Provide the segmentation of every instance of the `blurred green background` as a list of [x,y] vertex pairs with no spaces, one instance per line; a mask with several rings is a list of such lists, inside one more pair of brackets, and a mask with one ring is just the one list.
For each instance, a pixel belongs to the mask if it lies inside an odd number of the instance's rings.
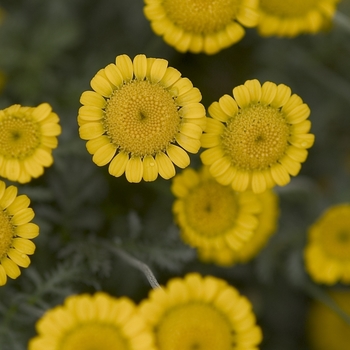
[[[241,42],[212,56],[179,53],[154,34],[144,16],[142,0],[1,0],[0,5],[5,13],[0,29],[0,71],[5,80],[0,96],[0,109],[16,104],[35,106],[43,102],[49,102],[60,118],[63,131],[54,154],[55,163],[42,177],[19,187],[19,192],[30,196],[36,215],[34,220],[41,228],[39,237],[34,240],[37,248],[29,268],[23,269],[20,277],[0,288],[0,350],[23,350],[35,332],[34,326],[45,310],[59,304],[70,294],[103,290],[115,296],[127,295],[136,302],[146,297],[151,287],[143,274],[116,252],[106,249],[112,241],[122,250],[149,265],[160,283],[165,284],[169,278],[194,271],[223,278],[236,287],[251,300],[264,336],[261,350],[308,350],[305,322],[310,301],[316,295],[321,295],[328,289],[313,284],[304,271],[302,255],[307,229],[326,207],[350,200],[350,0],[340,2],[334,24],[327,32],[290,39],[261,38],[254,29],[249,29]],[[202,92],[202,102],[206,108],[226,93],[231,94],[232,88],[250,79],[286,84],[310,106],[312,127],[316,140],[300,173],[287,187],[275,189],[280,198],[281,213],[278,230],[258,257],[248,264],[224,268],[198,262],[195,251],[182,243],[172,217],[171,208],[174,198],[170,191],[171,182],[159,178],[153,183],[129,184],[124,177],[112,178],[105,167],[97,168],[85,148],[85,142],[79,138],[76,119],[81,92],[90,89],[89,82],[96,72],[124,53],[132,57],[142,52],[149,57],[165,58]],[[193,155],[191,166],[200,166],[199,156]]]

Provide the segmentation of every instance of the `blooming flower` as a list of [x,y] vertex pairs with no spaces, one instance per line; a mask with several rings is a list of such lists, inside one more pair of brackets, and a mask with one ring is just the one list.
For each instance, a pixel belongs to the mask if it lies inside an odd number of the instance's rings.
[[190,51],[194,53],[204,52],[207,54],[214,54],[223,49],[241,40],[245,33],[244,27],[252,27],[256,26],[258,21],[257,0],[219,0],[215,1],[199,0],[180,0],[176,1],[168,0],[145,0],[145,4],[144,12],[147,19],[151,22],[151,26],[153,30],[157,35],[162,36],[166,43],[174,47],[181,52]]
[[284,0],[260,0],[260,16],[259,23],[257,28],[260,35],[265,36],[294,37],[303,33],[316,33],[329,26],[335,12],[337,3],[340,1],[338,0]]
[[115,350],[153,350],[153,335],[145,328],[145,323],[142,318],[138,316],[136,307],[132,301],[125,297],[119,298],[114,298],[103,292],[98,292],[92,296],[86,294],[70,296],[65,300],[64,304],[56,307],[46,312],[36,325],[38,335],[30,340],[28,350],[87,350],[92,349]]
[[173,210],[176,221],[181,230],[181,236],[184,241],[199,250],[208,250],[223,251],[226,249],[236,251],[240,250],[245,243],[249,241],[258,225],[257,215],[261,210],[260,202],[252,192],[237,193],[229,186],[224,186],[218,183],[209,173],[207,167],[203,167],[199,173],[190,168],[186,169],[174,178],[171,189],[173,193],[177,198],[173,205]]
[[57,137],[61,132],[58,115],[53,113],[50,104],[44,103],[36,107],[25,107],[18,105],[13,105],[5,109],[0,111],[0,176],[21,183],[29,182],[32,178],[36,178],[42,175],[45,167],[51,166],[53,162],[52,149],[56,148],[58,143]]
[[308,133],[312,124],[308,119],[310,112],[309,108],[297,94],[291,94],[291,89],[283,84],[277,85],[271,82],[266,82],[261,86],[258,80],[248,80],[244,84],[234,88],[233,93],[234,98],[228,95],[222,96],[218,102],[213,102],[208,109],[211,118],[207,118],[207,126],[201,140],[203,148],[209,148],[200,155],[203,164],[210,166],[210,172],[220,184],[231,184],[233,189],[237,191],[244,191],[250,189],[256,193],[260,193],[276,185],[283,186],[289,183],[291,175],[295,176],[300,172],[301,164],[307,157],[307,149],[314,144],[314,135]]
[[[348,350],[350,342],[350,325],[344,320],[333,310],[319,301],[314,300],[311,304],[307,318],[306,328],[308,340],[310,345],[310,349],[315,350]],[[329,296],[333,299],[340,309],[350,317],[350,294],[349,290],[334,290],[329,292]]]
[[238,349],[243,350],[256,349],[262,338],[261,330],[256,324],[255,316],[252,310],[252,306],[248,299],[240,294],[235,288],[229,285],[223,280],[211,276],[203,277],[195,273],[191,273],[182,278],[172,278],[165,287],[152,290],[148,298],[141,303],[140,312],[146,320],[155,334],[157,350],[180,349]]
[[11,279],[15,279],[21,274],[19,267],[28,267],[30,263],[29,255],[33,254],[35,250],[35,246],[31,239],[39,235],[39,227],[30,221],[34,218],[34,213],[32,209],[28,207],[30,203],[29,198],[25,195],[17,196],[17,188],[13,186],[6,187],[4,182],[0,180],[0,286],[6,284],[8,275]]
[[184,168],[189,165],[190,159],[186,151],[193,153],[197,153],[200,147],[200,137],[205,126],[205,109],[200,102],[202,93],[186,78],[181,78],[181,72],[169,66],[165,59],[148,58],[144,55],[138,55],[132,60],[126,55],[116,56],[116,62],[99,71],[91,81],[91,85],[94,91],[87,91],[83,93],[80,100],[83,105],[79,110],[78,120],[80,137],[88,141],[86,145],[89,153],[93,155],[93,160],[99,167],[109,163],[109,174],[118,177],[125,173],[128,182],[140,182],[142,178],[146,181],[154,181],[159,175],[167,180],[175,175],[175,165]]
[[315,282],[320,283],[324,283],[330,285],[340,282],[350,284],[350,204],[346,203],[333,206],[327,209],[321,216],[310,228],[308,232],[308,242],[305,248],[304,254],[305,262],[305,268]]

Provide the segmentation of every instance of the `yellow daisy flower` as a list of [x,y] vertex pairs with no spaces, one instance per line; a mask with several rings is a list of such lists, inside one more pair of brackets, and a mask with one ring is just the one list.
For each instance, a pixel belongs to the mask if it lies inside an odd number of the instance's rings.
[[186,78],[181,78],[181,72],[169,66],[165,59],[148,58],[144,55],[138,55],[132,60],[126,55],[116,56],[116,62],[99,71],[91,81],[91,86],[94,91],[87,91],[83,93],[80,100],[83,105],[79,110],[78,120],[80,137],[88,141],[86,145],[89,153],[93,155],[93,160],[99,167],[109,163],[109,174],[118,177],[125,173],[128,182],[153,181],[157,178],[158,174],[166,180],[176,175],[174,164],[181,168],[187,167],[191,161],[187,153],[197,153],[200,147],[200,138],[205,125],[205,109],[200,102],[202,93]]
[[277,85],[271,82],[265,82],[262,86],[257,79],[245,81],[244,85],[233,88],[233,97],[225,95],[209,106],[208,111],[212,118],[207,118],[207,126],[201,139],[202,147],[207,148],[200,156],[203,164],[210,166],[209,170],[219,183],[224,185],[231,184],[233,189],[237,191],[251,190],[255,193],[260,193],[276,185],[283,186],[290,182],[290,175],[296,176],[300,172],[301,164],[307,157],[307,149],[314,144],[314,135],[308,133],[312,124],[308,119],[310,112],[309,108],[297,94],[291,94],[291,89],[283,84]]
[[229,248],[219,249],[212,248],[206,249],[199,249],[198,252],[200,260],[207,262],[212,262],[218,265],[225,266],[231,266],[237,263],[246,263],[256,257],[265,246],[267,243],[269,238],[276,232],[279,215],[278,202],[278,196],[271,190],[267,190],[260,194],[255,194],[261,205],[262,211],[257,215],[258,221],[258,227],[253,231],[253,235],[244,243],[240,249],[236,251]]
[[35,244],[30,240],[39,235],[39,227],[30,221],[34,218],[34,213],[32,209],[28,207],[30,203],[29,198],[25,195],[17,196],[17,188],[13,186],[6,187],[4,182],[0,180],[0,286],[5,285],[7,281],[7,276],[15,280],[21,274],[19,267],[27,268],[30,263],[29,255],[33,254],[35,250]]
[[304,250],[305,266],[307,271],[315,282],[331,285],[340,282],[350,285],[350,204],[346,203],[333,206],[329,208],[321,216],[310,228],[308,232],[308,242]]
[[32,178],[36,178],[42,175],[45,167],[51,166],[53,162],[52,149],[56,148],[58,143],[57,137],[61,132],[58,115],[53,113],[50,104],[44,103],[36,107],[24,107],[17,104],[0,111],[0,176],[21,183],[29,182]]
[[71,296],[66,299],[63,305],[58,306],[46,312],[36,325],[38,335],[30,340],[28,350],[88,350],[92,349],[115,350],[154,350],[152,333],[146,328],[145,323],[142,318],[138,315],[136,306],[132,301],[125,297],[119,298],[114,298],[103,292],[99,292],[91,296],[87,294],[77,295]]
[[[313,301],[310,307],[307,319],[306,328],[308,340],[310,345],[310,349],[315,350],[348,350],[350,342],[350,325],[343,320],[337,313],[324,304],[318,301]],[[335,301],[345,314],[346,313],[350,317],[350,290],[334,290],[329,293],[330,297]]]
[[229,285],[223,280],[210,276],[203,277],[196,273],[191,273],[182,278],[172,278],[164,288],[158,288],[151,291],[148,298],[140,304],[140,312],[146,320],[155,334],[157,350],[194,349],[206,349],[211,350],[215,349],[226,350],[232,349],[249,350],[257,349],[257,345],[261,342],[262,336],[261,330],[256,324],[255,316],[252,310],[252,306],[248,299],[240,294],[235,288]]
[[233,191],[231,187],[219,184],[209,173],[207,167],[204,167],[198,172],[190,168],[185,170],[174,178],[171,189],[173,193],[177,198],[174,202],[173,207],[173,211],[175,219],[181,230],[181,236],[184,241],[193,247],[205,250],[210,249],[223,250],[228,247],[231,250],[238,251],[246,242],[250,240],[258,224],[257,214],[262,210],[259,202],[254,194],[250,192],[238,193]]
[[168,0],[145,0],[144,12],[147,19],[151,22],[151,26],[153,30],[157,35],[162,36],[165,42],[181,52],[189,51],[195,53],[203,52],[207,54],[214,54],[224,48],[228,47],[242,39],[245,34],[244,27],[253,27],[257,25],[258,21],[258,0],[218,0],[214,1],[202,0],[180,0],[176,1]]
[[257,28],[260,35],[265,37],[269,36],[290,37],[294,37],[300,34],[307,33],[315,33],[327,28],[330,24],[336,10],[336,6],[339,0],[260,0],[260,16],[259,23]]

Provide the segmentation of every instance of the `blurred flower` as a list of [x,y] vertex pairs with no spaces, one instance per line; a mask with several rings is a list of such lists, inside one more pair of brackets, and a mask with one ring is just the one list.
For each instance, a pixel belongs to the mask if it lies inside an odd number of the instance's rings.
[[310,112],[309,108],[296,93],[291,96],[291,89],[283,84],[277,85],[271,82],[266,82],[261,86],[258,80],[248,80],[244,84],[234,88],[233,93],[234,98],[228,95],[222,96],[219,101],[211,104],[208,111],[212,118],[207,118],[207,126],[201,140],[203,148],[210,148],[201,154],[202,163],[209,166],[210,174],[215,177],[218,182],[224,185],[231,184],[234,190],[239,191],[251,190],[256,193],[260,193],[276,185],[283,186],[290,182],[290,175],[296,176],[300,172],[301,164],[307,157],[307,149],[314,144],[314,135],[308,133],[312,124],[308,119]]
[[158,175],[168,180],[175,175],[174,163],[181,168],[188,167],[190,159],[186,151],[193,153],[197,153],[200,147],[200,138],[206,121],[204,106],[200,104],[201,94],[199,90],[193,86],[189,79],[180,77],[181,73],[172,67],[168,67],[168,61],[161,59],[148,58],[144,55],[137,55],[133,61],[126,55],[116,56],[116,64],[111,64],[99,71],[91,81],[91,85],[94,91],[87,91],[83,93],[80,100],[83,105],[79,110],[78,120],[80,137],[88,141],[86,145],[89,153],[93,155],[93,160],[99,167],[109,163],[109,174],[118,177],[125,173],[128,182],[140,182],[142,178],[146,181],[154,181]]
[[258,221],[258,225],[251,236],[244,243],[240,249],[236,251],[229,248],[219,249],[215,249],[214,247],[206,249],[201,249],[198,251],[200,260],[207,262],[212,262],[219,265],[228,266],[238,263],[246,263],[256,257],[265,246],[267,244],[268,240],[276,231],[279,214],[278,203],[278,196],[271,190],[267,190],[260,194],[255,194],[261,205],[262,211],[257,215]]
[[157,35],[162,36],[165,42],[174,47],[181,52],[190,51],[194,53],[204,52],[207,54],[214,54],[224,48],[228,47],[242,39],[245,34],[243,26],[248,27],[252,27],[256,26],[258,21],[257,0],[222,0],[214,1],[201,0],[197,1],[189,0],[171,1],[173,0],[145,0],[146,4],[144,10],[145,15],[150,22],[153,30]]
[[86,294],[70,296],[66,299],[63,305],[54,308],[46,312],[40,320],[36,323],[36,328],[39,335],[30,340],[28,350],[69,350],[74,349],[85,350],[92,349],[115,350],[153,350],[153,335],[145,328],[145,323],[140,316],[138,316],[136,307],[132,301],[127,298],[115,298],[101,292],[99,292],[92,296]]
[[307,271],[315,282],[320,283],[324,283],[330,285],[340,282],[350,284],[350,204],[346,203],[333,206],[326,210],[323,214],[310,228],[308,234],[308,242],[305,248],[304,257],[305,255],[305,266]]
[[29,255],[33,254],[35,250],[35,245],[30,239],[37,237],[39,233],[39,228],[36,224],[29,222],[34,218],[34,213],[32,209],[28,208],[30,201],[26,195],[17,196],[17,188],[13,186],[6,187],[4,182],[0,180],[0,286],[6,284],[8,275],[11,279],[15,279],[21,274],[19,267],[27,268],[30,263]]
[[[343,320],[337,313],[324,304],[318,301],[313,301],[310,307],[307,322],[307,334],[310,346],[310,350],[348,350],[350,342],[350,325]],[[330,296],[347,315],[350,319],[350,290],[335,290],[330,292]]]
[[294,37],[300,34],[307,33],[316,33],[329,26],[336,9],[336,5],[340,0],[282,0],[260,0],[260,20],[257,28],[260,35],[266,36]]
[[191,273],[182,278],[172,278],[164,288],[158,288],[151,291],[148,299],[144,300],[140,306],[140,311],[155,333],[157,350],[172,349],[238,349],[243,350],[256,349],[262,338],[261,330],[256,324],[255,316],[252,310],[252,306],[248,299],[240,294],[235,288],[229,285],[223,280],[210,276],[203,277],[195,273]]
[[29,182],[32,178],[36,178],[43,174],[45,167],[49,167],[53,162],[52,153],[52,149],[56,148],[58,143],[57,137],[61,132],[58,115],[53,113],[50,104],[44,103],[36,107],[23,107],[19,105],[13,105],[5,109],[0,111],[0,175],[12,181],[17,181],[21,183]]

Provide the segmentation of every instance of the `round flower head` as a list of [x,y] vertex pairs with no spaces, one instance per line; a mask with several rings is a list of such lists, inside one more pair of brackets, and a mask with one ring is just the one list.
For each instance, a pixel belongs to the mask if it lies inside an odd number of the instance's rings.
[[300,34],[307,33],[315,33],[321,31],[329,26],[336,9],[336,5],[340,0],[260,0],[260,16],[259,23],[257,28],[260,35],[265,36],[294,37]]
[[251,350],[256,349],[262,338],[261,330],[256,324],[255,316],[252,310],[252,306],[248,299],[240,294],[235,288],[229,285],[223,280],[211,276],[203,277],[195,273],[191,273],[182,278],[172,278],[165,287],[152,290],[148,298],[141,303],[140,308],[141,313],[149,324],[155,334],[157,350],[175,350],[179,349],[188,350],[192,349],[211,350],[215,349],[226,350],[238,349],[243,350]]
[[7,276],[15,280],[21,274],[19,267],[27,268],[30,263],[29,255],[33,254],[35,250],[35,246],[31,239],[39,235],[39,227],[30,221],[34,218],[34,213],[32,209],[28,207],[30,203],[29,198],[25,195],[17,196],[17,188],[13,186],[6,187],[4,182],[0,180],[0,286],[6,284],[7,280]]
[[181,230],[181,236],[184,241],[193,247],[205,250],[223,250],[228,249],[236,251],[240,250],[245,243],[250,240],[258,224],[257,214],[261,211],[260,203],[254,194],[250,192],[238,193],[234,191],[230,186],[223,186],[210,176],[207,167],[203,167],[201,171],[197,172],[190,168],[185,170],[174,178],[172,185],[172,192],[177,198],[173,205],[173,210],[175,219]]
[[308,133],[312,124],[308,119],[310,112],[309,108],[297,94],[291,94],[291,89],[283,84],[277,85],[271,82],[266,82],[261,86],[258,80],[248,80],[244,84],[234,88],[233,93],[234,98],[228,95],[222,96],[219,101],[211,104],[208,110],[211,117],[207,119],[206,133],[202,135],[201,141],[204,148],[210,148],[201,154],[202,163],[209,166],[210,173],[222,184],[231,184],[233,189],[237,191],[251,190],[256,193],[260,193],[276,185],[283,186],[290,182],[290,175],[297,175],[308,154],[307,149],[314,144],[314,135]]
[[218,265],[225,266],[231,266],[237,263],[246,263],[256,257],[265,246],[272,234],[276,232],[279,214],[278,205],[278,196],[271,190],[267,190],[260,194],[255,194],[261,205],[262,210],[258,215],[258,225],[249,239],[242,246],[239,250],[234,250],[229,248],[219,249],[211,248],[198,250],[200,260],[207,262],[212,262]]
[[[307,336],[309,340],[310,349],[315,350],[348,350],[350,342],[350,326],[341,316],[324,304],[318,301],[313,301],[310,307],[307,319]],[[350,290],[334,290],[329,293],[329,295],[343,312],[347,314],[350,318]]]
[[63,305],[58,306],[46,312],[36,325],[38,336],[30,340],[28,350],[89,350],[93,349],[114,350],[154,350],[153,341],[153,335],[148,331],[142,318],[137,314],[137,310],[135,304],[127,298],[114,298],[102,292],[98,292],[92,296],[87,294],[77,295],[71,296],[66,299]]
[[79,110],[78,120],[80,137],[88,141],[86,145],[89,153],[93,155],[93,160],[99,167],[109,163],[109,174],[118,177],[125,173],[128,182],[154,181],[159,175],[167,180],[175,175],[175,165],[184,168],[190,164],[190,158],[186,151],[193,153],[197,153],[200,147],[200,138],[205,125],[205,108],[200,104],[201,96],[200,91],[192,85],[189,79],[181,77],[181,73],[172,67],[168,67],[168,62],[163,59],[147,58],[143,55],[138,55],[132,60],[126,55],[116,56],[116,62],[99,71],[91,81],[91,85],[94,91],[87,91],[83,93],[80,100],[83,105]]
[[350,204],[346,203],[330,207],[310,228],[308,234],[308,242],[304,250],[305,266],[307,271],[315,282],[331,285],[340,282],[350,285]]
[[61,132],[58,115],[53,113],[50,104],[44,103],[36,107],[25,107],[18,105],[14,105],[5,109],[0,111],[0,176],[21,183],[29,182],[32,178],[36,178],[42,175],[45,167],[51,166],[53,162],[52,149],[56,148],[58,143],[57,137]]
[[245,33],[244,27],[253,27],[257,25],[258,21],[258,0],[218,0],[214,1],[202,0],[180,0],[176,1],[168,0],[145,0],[146,4],[144,10],[145,16],[150,20],[152,29],[157,35],[162,36],[165,42],[181,52],[189,51],[195,53],[203,52],[207,54],[214,54],[224,48],[228,47],[242,39]]

